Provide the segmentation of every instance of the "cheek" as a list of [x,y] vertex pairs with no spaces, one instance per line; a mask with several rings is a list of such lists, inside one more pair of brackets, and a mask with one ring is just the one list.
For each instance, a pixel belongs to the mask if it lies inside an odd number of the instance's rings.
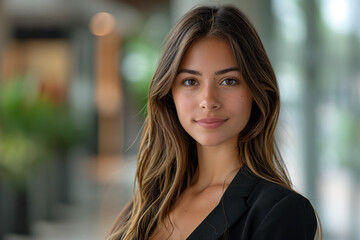
[[251,108],[252,104],[252,96],[249,94],[244,94],[246,95],[242,95],[240,100],[241,104],[245,106],[247,108]]
[[252,104],[253,100],[251,95],[246,95],[248,96],[244,96],[243,101],[245,107],[248,111],[249,113],[249,115],[252,109]]
[[251,95],[247,94],[243,94],[242,96],[241,94],[235,102],[233,98],[233,102],[232,100],[233,105],[232,108],[237,110],[239,115],[243,117],[244,118],[248,119],[250,116],[252,108],[252,100],[253,102]]
[[182,119],[191,112],[191,109],[193,109],[194,102],[193,99],[185,94],[183,94],[173,93],[173,97],[177,113],[180,120]]

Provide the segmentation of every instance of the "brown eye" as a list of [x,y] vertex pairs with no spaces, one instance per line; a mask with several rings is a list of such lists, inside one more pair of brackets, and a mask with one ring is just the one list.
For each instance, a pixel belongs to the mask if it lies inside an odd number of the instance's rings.
[[184,85],[189,86],[193,86],[198,84],[198,82],[196,80],[192,79],[187,79],[183,81]]
[[221,85],[232,86],[238,84],[238,81],[234,79],[229,78],[224,80],[221,82]]

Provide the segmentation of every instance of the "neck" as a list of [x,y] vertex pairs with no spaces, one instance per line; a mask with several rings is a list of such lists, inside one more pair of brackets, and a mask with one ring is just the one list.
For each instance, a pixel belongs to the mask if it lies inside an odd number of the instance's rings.
[[197,171],[194,178],[193,184],[198,186],[200,188],[205,188],[210,186],[219,185],[225,185],[229,184],[235,175],[237,171],[243,164],[239,157],[238,151],[236,145],[214,146],[202,146],[199,144],[197,144],[198,158],[198,166]]

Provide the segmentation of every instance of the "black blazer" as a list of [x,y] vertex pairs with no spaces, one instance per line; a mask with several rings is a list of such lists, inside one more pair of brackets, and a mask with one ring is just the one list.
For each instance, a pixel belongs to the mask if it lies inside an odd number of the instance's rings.
[[301,195],[276,184],[266,181],[254,176],[247,167],[243,166],[238,172],[224,193],[219,204],[213,210],[195,230],[190,235],[186,240],[211,240],[216,239],[245,240],[313,240],[316,232],[317,222],[313,208],[309,201]]

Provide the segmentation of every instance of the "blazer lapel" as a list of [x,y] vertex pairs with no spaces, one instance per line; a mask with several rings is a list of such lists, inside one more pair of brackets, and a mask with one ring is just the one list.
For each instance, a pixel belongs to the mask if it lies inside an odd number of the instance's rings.
[[219,203],[213,210],[204,220],[190,235],[186,240],[196,240],[200,239],[205,240],[217,239],[224,234],[227,229],[247,211],[246,197],[248,197],[252,191],[258,181],[258,179],[251,174],[249,169],[244,165],[238,172],[232,181],[229,185],[222,197]]

